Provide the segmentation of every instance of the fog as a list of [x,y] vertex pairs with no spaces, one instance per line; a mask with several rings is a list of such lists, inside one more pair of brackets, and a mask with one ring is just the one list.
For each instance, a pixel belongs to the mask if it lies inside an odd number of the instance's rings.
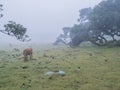
[[[0,26],[2,29],[2,26],[10,21],[14,21],[17,23],[21,24],[25,27],[27,28],[27,33],[31,38],[32,40],[28,43],[50,43],[54,42],[57,36],[61,33],[62,33],[62,28],[67,26],[70,27],[71,27],[76,23],[79,16],[79,12],[78,11],[82,8],[88,7],[92,7],[99,3],[102,0],[1,0],[0,3],[3,4],[3,9],[5,9],[1,12],[4,14],[4,17],[0,19]],[[1,37],[0,43],[20,43],[22,42],[18,41],[13,37],[8,36],[1,33],[0,34],[0,39]]]

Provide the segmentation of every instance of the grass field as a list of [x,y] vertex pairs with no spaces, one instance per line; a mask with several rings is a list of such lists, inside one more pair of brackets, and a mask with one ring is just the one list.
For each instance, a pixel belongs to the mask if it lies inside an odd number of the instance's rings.
[[[29,60],[28,62],[24,62],[22,57],[22,48],[20,52],[13,51],[12,49],[0,49],[0,90],[120,90],[120,47],[107,47],[87,46],[81,46],[78,48],[71,48],[62,46],[54,47],[56,46],[42,47],[44,48],[40,47],[36,46],[38,47],[33,47],[34,52],[33,56],[34,60]],[[63,75],[57,74],[45,75],[46,72],[51,71],[55,72],[59,70],[61,70],[65,72],[65,74]]]

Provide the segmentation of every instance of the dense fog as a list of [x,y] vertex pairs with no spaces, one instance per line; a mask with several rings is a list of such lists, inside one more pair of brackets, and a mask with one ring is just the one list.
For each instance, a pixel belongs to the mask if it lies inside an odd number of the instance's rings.
[[[1,29],[3,28],[2,26],[10,21],[14,21],[17,23],[21,24],[25,27],[27,28],[27,33],[31,38],[32,40],[28,43],[50,43],[54,42],[57,36],[61,33],[62,33],[62,28],[66,26],[72,27],[70,26],[72,26],[76,23],[79,16],[79,10],[82,8],[88,7],[92,7],[99,3],[102,0],[1,0],[1,2],[0,3],[3,4],[3,11],[0,13],[3,13],[4,16],[2,17],[0,21],[0,25]],[[13,37],[8,36],[1,33],[0,32],[0,36],[1,40],[0,43],[14,43],[12,42],[18,43],[22,43],[18,41]]]

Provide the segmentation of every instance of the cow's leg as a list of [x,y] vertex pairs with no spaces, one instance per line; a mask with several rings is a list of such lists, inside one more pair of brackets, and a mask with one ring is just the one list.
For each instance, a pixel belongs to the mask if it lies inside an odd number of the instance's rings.
[[24,56],[24,60],[25,62],[28,61],[28,56]]
[[33,56],[32,58],[32,54],[30,54],[30,60],[32,60]]

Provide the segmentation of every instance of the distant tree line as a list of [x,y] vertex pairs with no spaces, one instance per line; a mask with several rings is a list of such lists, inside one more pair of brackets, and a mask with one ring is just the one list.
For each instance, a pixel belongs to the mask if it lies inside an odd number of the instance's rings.
[[[13,21],[9,21],[8,24],[4,25],[4,30],[0,30],[0,32],[8,35],[11,36],[15,37],[17,40],[25,42],[23,41],[30,41],[31,40],[28,35],[26,35],[27,28],[24,28],[24,26],[20,24],[17,24],[17,23]],[[0,18],[4,17],[3,16],[3,14],[1,12],[3,11],[3,7],[2,9],[3,5],[1,3],[0,6]]]
[[[92,43],[96,45],[101,45],[99,46],[107,45],[111,44],[111,43],[115,45],[120,45],[120,0],[103,0],[97,5],[93,8],[89,7],[90,8],[84,8],[79,11],[79,18],[78,20],[79,24],[76,24],[72,27],[64,27],[63,29],[63,33],[61,37],[59,36],[58,35],[59,39],[56,40],[54,44],[56,44],[55,45],[60,43],[60,40],[64,41],[64,44],[67,38],[70,38],[70,41],[68,42],[66,42],[66,44],[72,46],[70,47],[75,47],[80,45],[82,43],[80,42],[89,41]],[[65,39],[60,39],[63,38]]]

